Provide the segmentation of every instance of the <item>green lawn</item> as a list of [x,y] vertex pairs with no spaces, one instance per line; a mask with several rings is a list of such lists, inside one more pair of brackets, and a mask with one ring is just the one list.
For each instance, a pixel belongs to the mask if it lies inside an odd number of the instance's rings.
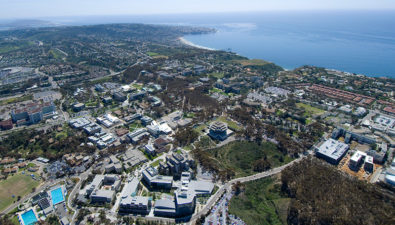
[[194,130],[200,133],[202,133],[205,128],[206,130],[207,126],[204,124],[203,124],[199,125],[199,126],[194,128]]
[[323,110],[312,106],[304,103],[296,103],[297,107],[299,108],[303,108],[305,111],[304,116],[307,117],[311,117],[313,115],[321,115],[325,113],[325,111]]
[[152,52],[147,52],[147,53],[150,57],[154,56],[158,56],[159,54],[160,53]]
[[262,66],[267,64],[270,63],[264,60],[258,59],[250,59],[248,60],[234,60],[234,62],[242,64],[244,66]]
[[255,224],[269,225],[278,224],[278,225],[287,224],[286,220],[290,201],[291,200],[281,195],[281,184],[274,178],[266,178],[245,183],[245,191],[232,198],[229,205],[229,213],[240,217],[245,223],[250,225]]
[[[21,174],[23,173],[17,173],[16,175],[10,176],[5,180],[0,181],[0,211],[4,210],[6,208],[11,204],[12,204],[14,200],[16,201],[18,196],[24,197],[27,194],[31,193],[32,189],[32,188],[37,187],[40,183],[40,181],[35,180],[34,181],[30,175],[32,173]],[[14,197],[16,198],[12,198],[12,195],[16,196]],[[37,178],[37,174],[34,173]]]
[[224,77],[224,73],[223,72],[219,73],[216,73],[215,72],[208,74],[209,77],[213,77],[219,79],[223,78]]
[[138,90],[141,90],[143,87],[143,85],[135,83],[131,85]]
[[0,106],[1,106],[14,103],[30,100],[34,99],[32,95],[25,95],[25,96],[9,98],[8,99],[0,100]]
[[160,159],[150,164],[152,167],[155,167],[159,165],[159,163],[163,161],[163,159]]
[[265,158],[266,158],[266,161],[270,163],[271,168],[277,167],[293,160],[290,157],[281,153],[273,143],[265,142],[260,145],[254,142],[240,141],[235,141],[219,148],[214,149],[207,151],[218,161],[218,165],[222,168],[228,168],[234,171],[236,177],[241,177],[251,175],[257,173],[254,169],[254,164]]
[[137,129],[140,128],[142,128],[143,127],[139,121],[137,121],[129,125],[129,131],[132,132]]
[[60,59],[64,57],[66,57],[66,55],[62,52],[57,49],[50,49],[48,53],[49,55],[56,59]]
[[237,123],[224,117],[219,117],[218,116],[217,121],[220,121],[226,123],[231,130],[240,131],[241,129],[237,124]]

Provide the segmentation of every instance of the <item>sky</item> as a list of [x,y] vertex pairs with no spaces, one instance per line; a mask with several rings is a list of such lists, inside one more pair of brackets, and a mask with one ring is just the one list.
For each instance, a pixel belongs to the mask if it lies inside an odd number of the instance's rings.
[[116,15],[166,14],[203,13],[226,12],[270,11],[279,10],[373,10],[390,9],[395,10],[395,0],[0,0],[0,19],[21,19],[66,16]]

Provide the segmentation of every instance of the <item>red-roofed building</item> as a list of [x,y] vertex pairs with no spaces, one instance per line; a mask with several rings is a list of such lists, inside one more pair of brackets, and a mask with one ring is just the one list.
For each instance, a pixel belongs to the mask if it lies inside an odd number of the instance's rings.
[[13,124],[11,119],[7,119],[9,120],[0,121],[0,128],[3,130],[8,130],[13,128]]

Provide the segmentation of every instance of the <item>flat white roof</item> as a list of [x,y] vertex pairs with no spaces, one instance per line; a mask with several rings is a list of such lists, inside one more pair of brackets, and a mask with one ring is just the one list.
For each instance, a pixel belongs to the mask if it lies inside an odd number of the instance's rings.
[[318,148],[318,152],[321,154],[326,156],[327,157],[337,160],[347,151],[349,146],[346,144],[330,138],[326,141]]

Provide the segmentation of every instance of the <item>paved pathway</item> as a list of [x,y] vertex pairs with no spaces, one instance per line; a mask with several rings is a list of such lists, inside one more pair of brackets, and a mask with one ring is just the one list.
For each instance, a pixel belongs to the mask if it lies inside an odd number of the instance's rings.
[[296,159],[289,163],[279,167],[264,172],[249,176],[245,177],[239,178],[234,179],[228,182],[224,185],[216,192],[214,196],[211,197],[205,207],[200,211],[192,216],[191,221],[190,219],[189,224],[194,224],[196,220],[200,218],[202,216],[207,214],[226,190],[231,188],[234,183],[240,182],[242,183],[251,181],[263,178],[272,176],[281,172],[281,171],[297,162],[301,161],[301,160],[306,157],[304,155],[303,157]]

